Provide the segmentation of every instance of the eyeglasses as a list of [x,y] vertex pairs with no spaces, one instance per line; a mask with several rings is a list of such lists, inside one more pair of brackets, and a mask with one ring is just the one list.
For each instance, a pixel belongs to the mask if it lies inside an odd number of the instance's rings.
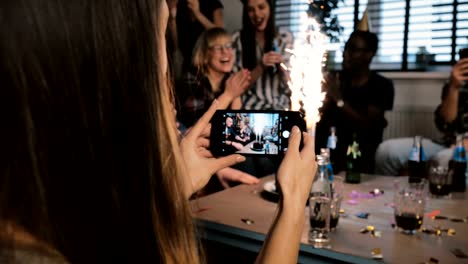
[[223,45],[214,45],[208,48],[211,50],[217,53],[221,53],[223,50],[230,51],[233,49],[232,43],[227,43]]

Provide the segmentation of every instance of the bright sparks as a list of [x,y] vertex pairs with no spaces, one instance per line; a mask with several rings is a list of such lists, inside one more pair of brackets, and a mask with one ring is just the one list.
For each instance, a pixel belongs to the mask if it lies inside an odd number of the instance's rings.
[[328,41],[328,37],[320,32],[320,25],[312,18],[311,18],[304,12],[301,16],[301,28],[299,32],[295,37],[294,45],[294,49],[287,51],[292,54],[290,58],[290,68],[289,66],[290,78],[288,85],[292,92],[291,98],[292,106],[292,110],[297,111],[302,108],[306,114],[306,122],[308,131],[313,135],[315,134],[315,125],[320,120],[319,109],[326,94],[321,92],[322,81],[323,77],[322,70],[323,65],[326,59],[324,55],[326,51],[326,45]]

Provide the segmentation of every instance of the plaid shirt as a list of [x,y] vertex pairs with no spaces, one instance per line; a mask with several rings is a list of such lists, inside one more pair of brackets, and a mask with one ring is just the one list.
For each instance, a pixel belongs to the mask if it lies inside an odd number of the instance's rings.
[[197,120],[207,111],[214,99],[221,95],[224,90],[226,78],[230,75],[226,75],[221,85],[221,89],[215,93],[212,88],[211,84],[206,76],[198,76],[190,72],[188,72],[184,77],[181,82],[178,82],[176,86],[177,108],[177,113],[178,121],[188,128],[194,125]]

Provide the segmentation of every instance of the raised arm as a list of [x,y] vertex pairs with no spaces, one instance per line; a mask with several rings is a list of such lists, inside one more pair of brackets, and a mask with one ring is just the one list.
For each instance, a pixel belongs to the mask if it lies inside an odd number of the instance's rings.
[[440,117],[447,123],[451,123],[457,118],[458,104],[459,88],[464,84],[462,83],[468,80],[468,58],[464,58],[459,61],[453,66],[449,82],[443,93],[442,97],[442,101],[439,109]]
[[304,146],[301,152],[299,152],[301,133],[297,127],[294,127],[289,141],[289,147],[284,159],[278,171],[277,178],[281,189],[282,197],[278,205],[278,212],[255,263],[297,263],[300,240],[305,221],[305,205],[309,195],[312,183],[317,167],[315,160],[314,145],[313,138],[303,132],[304,142]]
[[195,18],[202,24],[205,29],[209,29],[215,27],[224,27],[224,19],[223,15],[222,8],[218,8],[213,11],[213,21],[210,21],[200,10],[199,0],[187,0],[188,6],[189,8],[192,12]]

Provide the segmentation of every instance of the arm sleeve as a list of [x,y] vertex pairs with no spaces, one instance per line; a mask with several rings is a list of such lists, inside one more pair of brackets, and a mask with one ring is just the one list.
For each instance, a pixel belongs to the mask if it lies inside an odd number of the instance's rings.
[[242,66],[242,47],[240,35],[240,31],[237,31],[232,35],[233,47],[235,54],[235,62],[233,67],[233,71],[236,72],[240,71],[243,67]]

